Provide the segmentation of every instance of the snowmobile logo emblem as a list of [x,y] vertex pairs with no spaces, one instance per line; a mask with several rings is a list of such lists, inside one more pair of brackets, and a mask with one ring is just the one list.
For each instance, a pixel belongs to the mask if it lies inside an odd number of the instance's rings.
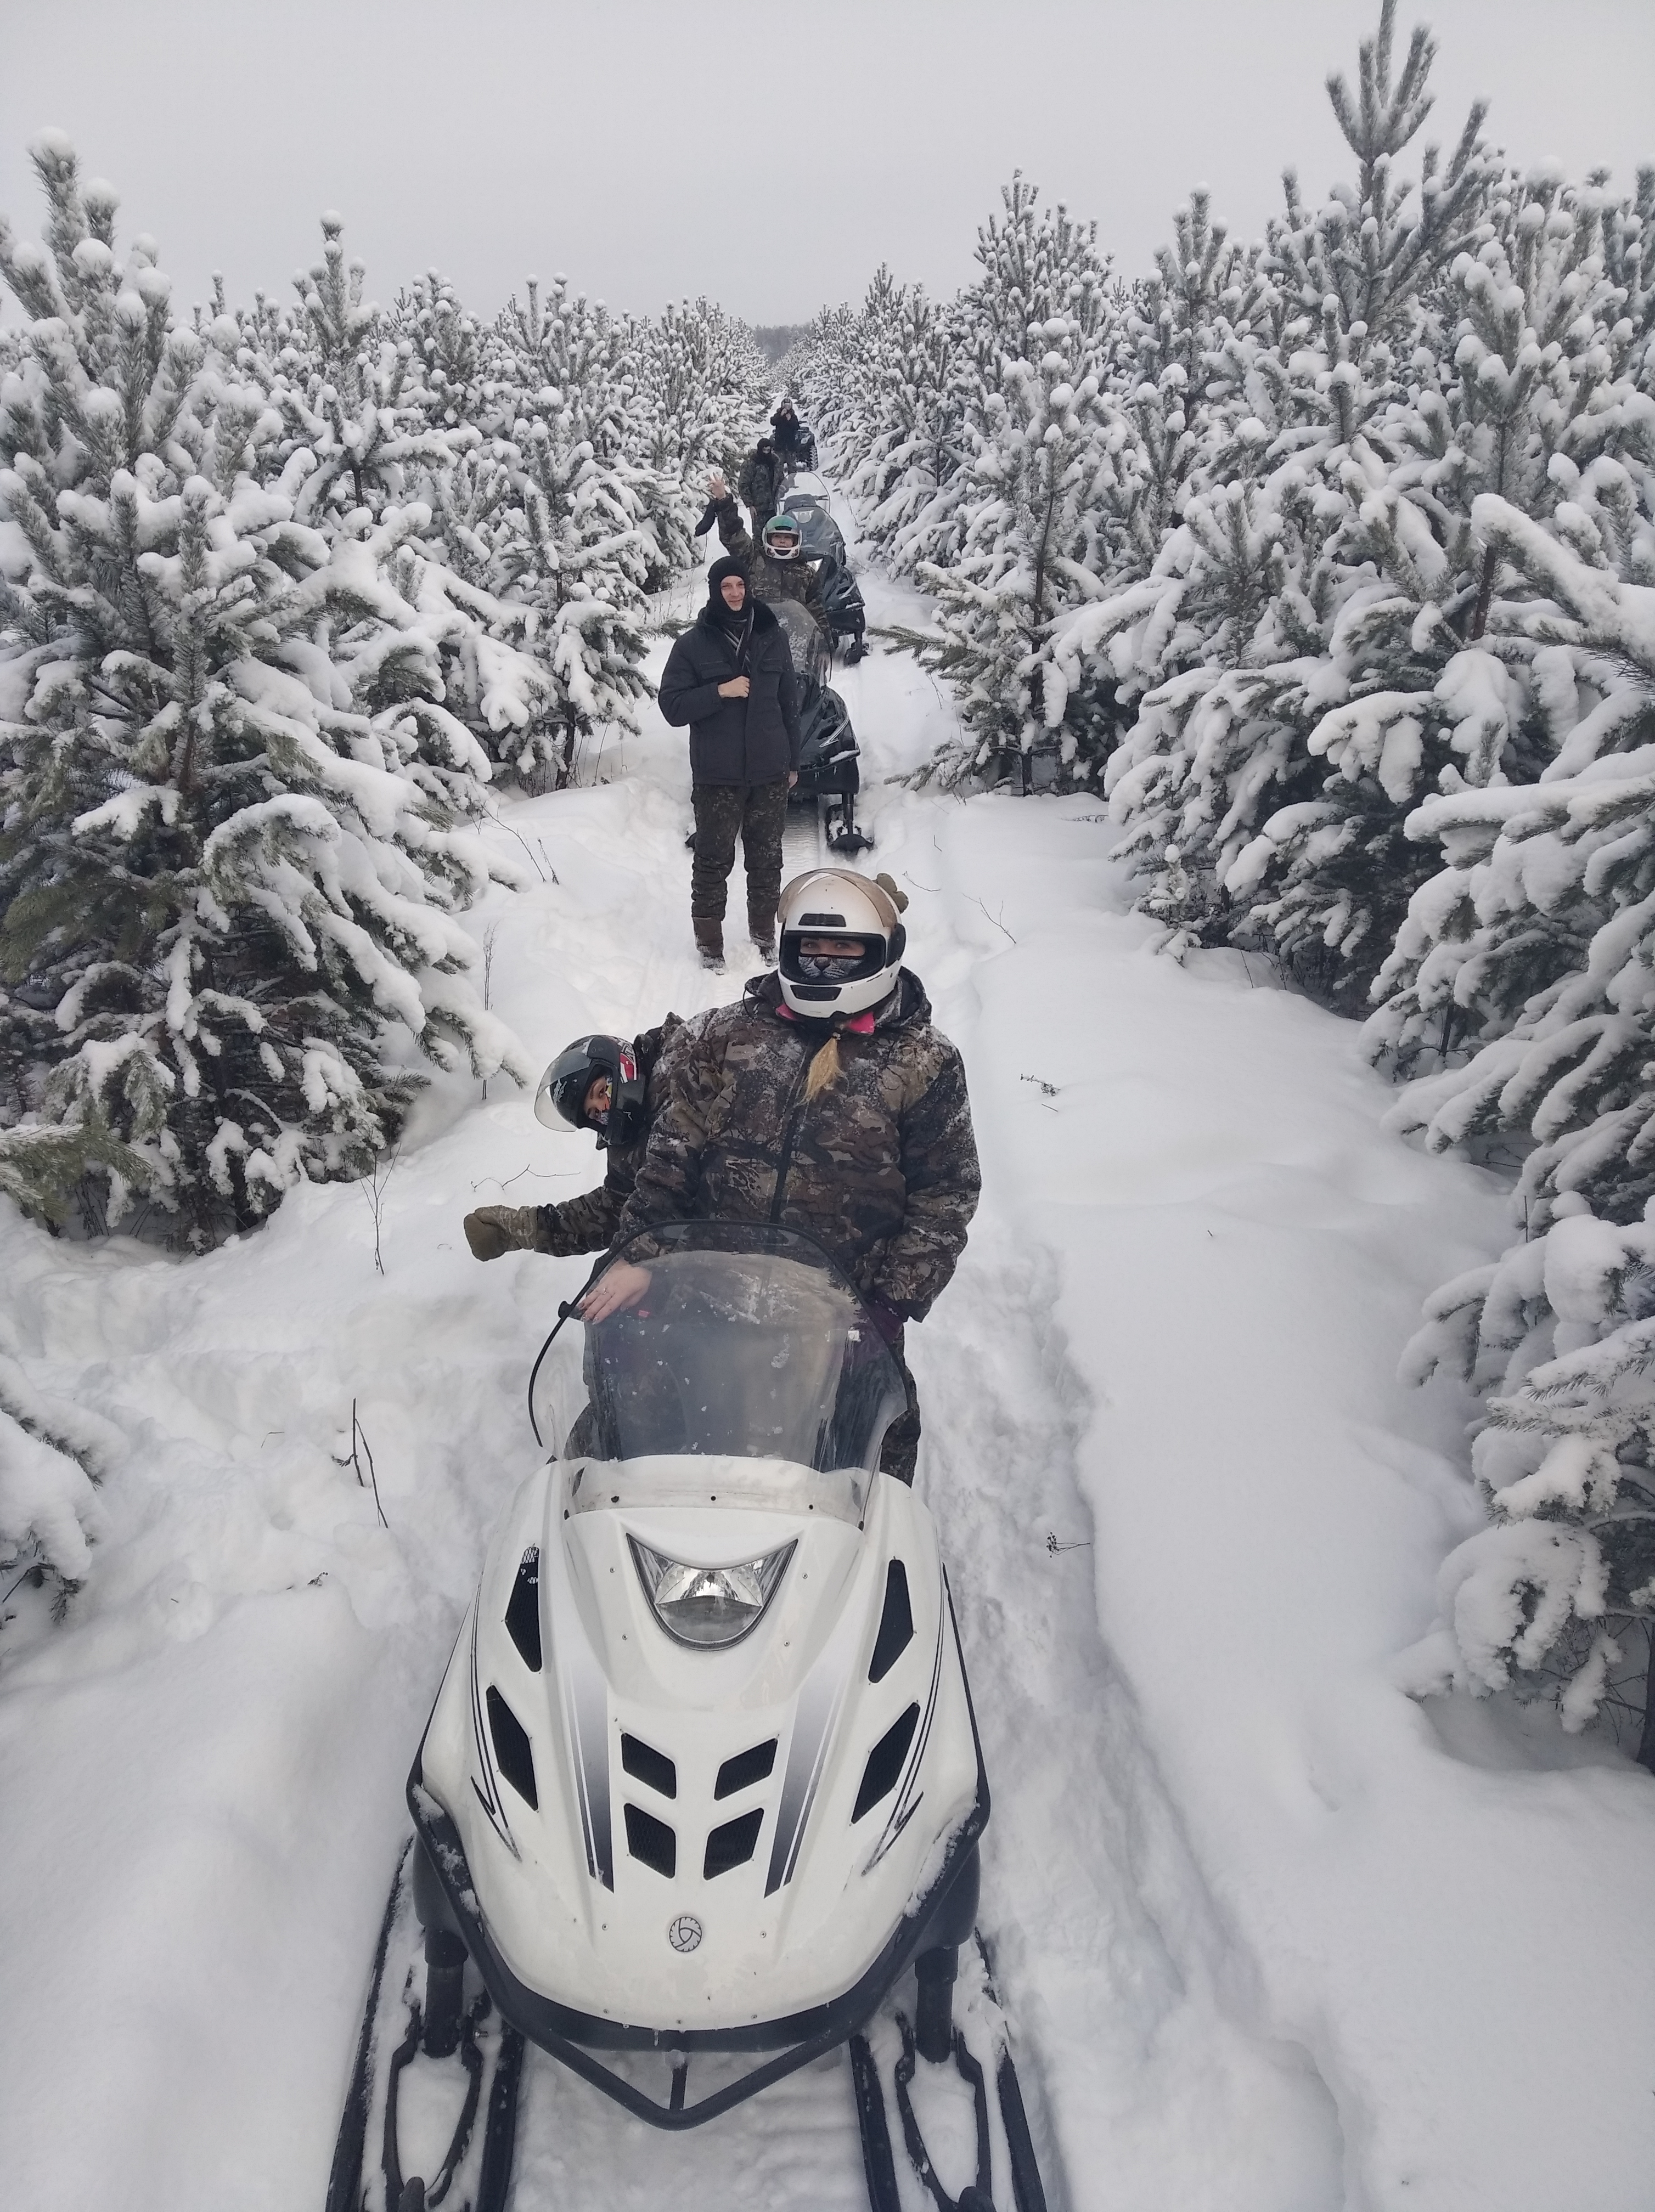
[[684,1914],[674,1918],[669,1924],[667,1932],[669,1942],[675,1951],[684,1954],[691,1952],[701,1944],[704,1932],[703,1923],[694,1915]]

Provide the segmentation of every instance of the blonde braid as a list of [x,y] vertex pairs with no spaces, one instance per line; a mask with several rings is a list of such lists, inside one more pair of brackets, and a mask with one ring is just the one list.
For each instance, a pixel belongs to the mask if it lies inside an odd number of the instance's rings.
[[806,1102],[812,1102],[837,1080],[841,1072],[838,1034],[836,1030],[818,1050],[808,1068],[805,1090]]

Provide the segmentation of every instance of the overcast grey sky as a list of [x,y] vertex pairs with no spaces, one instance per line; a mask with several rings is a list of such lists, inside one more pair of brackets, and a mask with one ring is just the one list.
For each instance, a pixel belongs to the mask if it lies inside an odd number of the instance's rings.
[[[1123,273],[1142,270],[1192,184],[1207,182],[1236,234],[1260,234],[1288,161],[1317,193],[1350,167],[1322,88],[1329,68],[1354,77],[1358,40],[1378,22],[1376,0],[774,0],[768,7],[718,0],[3,0],[0,33],[0,204],[24,236],[39,236],[40,198],[23,149],[42,124],[69,131],[88,174],[108,177],[122,196],[122,234],[154,233],[181,305],[205,297],[214,268],[240,299],[260,287],[287,297],[292,272],[316,258],[319,211],[338,209],[375,299],[436,265],[477,309],[491,313],[527,273],[559,270],[617,307],[653,312],[669,298],[703,291],[753,322],[791,321],[861,291],[879,261],[944,293],[970,277],[975,234],[1015,167],[1098,226]],[[1398,46],[1422,16],[1439,33],[1438,106],[1424,135],[1451,143],[1474,93],[1492,98],[1491,132],[1519,161],[1558,155],[1574,175],[1608,164],[1624,185],[1655,155],[1655,0],[1402,0]]]

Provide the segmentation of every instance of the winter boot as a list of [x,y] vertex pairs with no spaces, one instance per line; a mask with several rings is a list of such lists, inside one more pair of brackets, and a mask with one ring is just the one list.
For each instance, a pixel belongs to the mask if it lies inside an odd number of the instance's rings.
[[718,916],[692,916],[692,927],[703,964],[709,969],[721,969],[724,963],[722,920]]
[[762,960],[768,965],[773,965],[776,959],[776,908],[773,903],[765,908],[748,907],[749,927],[751,940]]

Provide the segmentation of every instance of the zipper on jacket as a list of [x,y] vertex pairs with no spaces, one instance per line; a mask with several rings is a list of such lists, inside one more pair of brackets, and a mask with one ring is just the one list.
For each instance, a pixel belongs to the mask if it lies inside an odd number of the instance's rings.
[[795,1079],[789,1102],[782,1148],[779,1156],[775,1189],[769,1218],[772,1224],[779,1223],[784,1201],[786,1182],[806,1103],[803,1093],[818,1046],[809,1051]]

